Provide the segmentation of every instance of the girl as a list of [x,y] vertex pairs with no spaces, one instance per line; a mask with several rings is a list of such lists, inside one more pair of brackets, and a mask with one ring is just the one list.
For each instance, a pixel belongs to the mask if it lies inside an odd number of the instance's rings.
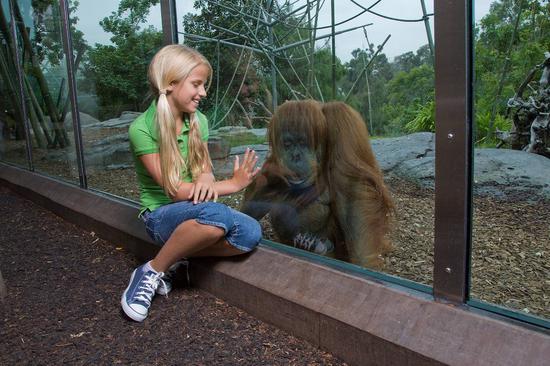
[[197,110],[200,100],[205,97],[212,69],[208,61],[194,49],[181,45],[170,45],[161,49],[154,57],[149,66],[148,77],[153,92],[157,97],[148,109],[131,124],[129,131],[131,149],[134,157],[140,189],[141,210],[140,215],[151,238],[162,247],[154,259],[135,269],[131,276],[129,284],[122,296],[121,303],[124,312],[134,321],[144,321],[155,293],[167,294],[171,288],[169,272],[172,266],[181,258],[193,256],[231,256],[251,251],[259,242],[261,235],[259,223],[253,219],[224,205],[215,202],[218,196],[237,192],[249,185],[260,168],[255,168],[257,160],[255,152],[247,149],[241,165],[238,156],[235,160],[233,178],[215,182],[211,169],[211,163],[207,147],[208,133],[208,123],[205,116]]

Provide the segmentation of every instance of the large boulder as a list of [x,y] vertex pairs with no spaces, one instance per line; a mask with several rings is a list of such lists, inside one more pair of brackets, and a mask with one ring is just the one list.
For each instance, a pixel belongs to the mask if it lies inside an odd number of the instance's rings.
[[212,160],[226,159],[229,155],[231,149],[230,144],[227,140],[222,138],[218,136],[211,136],[208,141],[208,148],[210,156]]
[[[521,197],[521,199],[534,201],[545,200],[550,200],[550,160],[540,155],[515,150],[505,149],[480,148],[474,150],[474,194],[509,199]],[[388,139],[379,139],[372,142],[373,149],[383,171],[389,176],[396,176],[413,182],[424,188],[433,188],[435,183],[435,135],[430,133],[423,133]]]
[[372,147],[382,171],[391,171],[404,162],[412,160],[423,159],[427,157],[433,157],[435,149],[435,134],[427,132],[421,132],[400,137],[376,139],[371,140]]
[[264,162],[269,152],[269,146],[266,142],[265,144],[251,145],[244,146],[240,146],[232,148],[229,155],[225,159],[221,159],[213,160],[214,170],[217,177],[221,178],[228,177],[232,176],[233,171],[233,167],[235,156],[240,156],[241,160],[246,148],[254,149],[258,157],[258,166],[261,166]]

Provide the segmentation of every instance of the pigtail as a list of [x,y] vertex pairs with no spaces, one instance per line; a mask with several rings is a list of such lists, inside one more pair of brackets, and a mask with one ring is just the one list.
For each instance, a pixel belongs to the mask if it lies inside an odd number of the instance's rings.
[[177,132],[176,123],[168,103],[165,90],[161,90],[157,103],[156,123],[159,140],[159,147],[161,171],[162,181],[164,189],[167,195],[174,196],[178,190],[181,180],[181,172],[187,170],[187,165],[180,152],[177,140]]
[[193,113],[190,117],[190,124],[188,146],[188,166],[194,180],[207,169],[212,167],[212,165],[208,150],[203,142],[196,113]]

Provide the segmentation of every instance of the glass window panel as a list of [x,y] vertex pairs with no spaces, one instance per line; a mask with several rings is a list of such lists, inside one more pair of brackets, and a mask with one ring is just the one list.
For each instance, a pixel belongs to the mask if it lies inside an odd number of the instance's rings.
[[28,161],[23,118],[21,110],[21,100],[15,60],[11,30],[11,21],[9,0],[2,0],[1,4],[0,25],[0,132],[0,160],[28,168]]
[[83,1],[71,9],[72,33],[77,84],[77,93],[88,182],[89,187],[127,198],[138,200],[139,194],[132,157],[129,149],[128,125],[149,106],[150,100],[148,96],[147,67],[154,53],[161,47],[162,39],[160,5],[144,7],[137,3],[124,3],[101,0],[99,1]]
[[[370,10],[382,15],[414,21],[410,22],[391,20],[367,11],[350,1],[338,1],[335,15],[336,35],[335,85],[332,66],[330,1],[297,2],[278,2],[270,12],[256,4],[227,2],[223,8],[213,2],[192,10],[181,2],[177,2],[179,19],[185,14],[179,40],[198,49],[212,62],[215,72],[208,100],[200,107],[209,117],[214,130],[210,145],[215,154],[214,165],[220,178],[231,174],[231,157],[243,151],[245,146],[255,146],[263,163],[271,150],[272,162],[283,161],[283,173],[264,166],[264,180],[268,181],[265,188],[249,188],[243,200],[243,193],[222,199],[229,204],[262,219],[265,238],[286,244],[321,249],[335,243],[335,249],[328,256],[365,265],[380,239],[379,227],[384,224],[386,201],[373,192],[372,184],[384,182],[395,205],[395,222],[389,236],[394,249],[385,254],[382,271],[425,284],[431,284],[433,261],[434,183],[434,83],[433,60],[428,34],[423,18],[422,2],[382,2]],[[268,147],[267,126],[275,108],[287,100],[302,100],[311,98],[323,102],[334,100],[345,101],[362,116],[347,123],[358,123],[373,136],[370,140],[356,132],[360,127],[349,127],[350,131],[338,130],[339,120],[330,120],[323,128],[322,117],[306,122],[308,111],[285,133],[283,128],[273,135],[279,145]],[[371,145],[382,172],[378,171],[368,153]],[[427,16],[432,21],[433,1],[425,1]],[[309,123],[300,134],[297,123]],[[285,116],[279,126],[289,123],[291,117]],[[338,177],[332,174],[341,166],[345,166]],[[318,133],[321,143],[313,142]],[[366,165],[358,164],[360,156]]]
[[549,3],[545,1],[476,1],[475,76],[475,127],[473,243],[471,298],[545,318],[550,318],[550,263],[548,259],[550,251],[550,166],[549,94],[550,57],[548,43],[550,36]]
[[33,164],[36,171],[72,182],[78,182],[78,172],[74,142],[74,138],[68,93],[67,74],[61,32],[62,28],[59,5],[56,0],[47,4],[40,4],[30,1],[15,1],[15,18],[17,27],[18,45],[21,50],[24,75],[24,84],[25,98],[31,129]]

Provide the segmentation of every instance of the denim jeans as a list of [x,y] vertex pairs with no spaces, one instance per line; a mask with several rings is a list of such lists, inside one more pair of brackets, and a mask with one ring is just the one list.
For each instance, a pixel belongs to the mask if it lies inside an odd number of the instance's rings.
[[156,244],[163,245],[167,241],[177,226],[185,221],[193,219],[202,224],[215,226],[223,229],[225,233],[225,238],[229,244],[244,252],[248,252],[254,249],[261,239],[261,228],[258,222],[251,217],[229,207],[223,204],[212,202],[206,202],[195,204],[190,201],[181,201],[162,206],[152,211],[145,211],[141,216],[145,223],[146,231]]

